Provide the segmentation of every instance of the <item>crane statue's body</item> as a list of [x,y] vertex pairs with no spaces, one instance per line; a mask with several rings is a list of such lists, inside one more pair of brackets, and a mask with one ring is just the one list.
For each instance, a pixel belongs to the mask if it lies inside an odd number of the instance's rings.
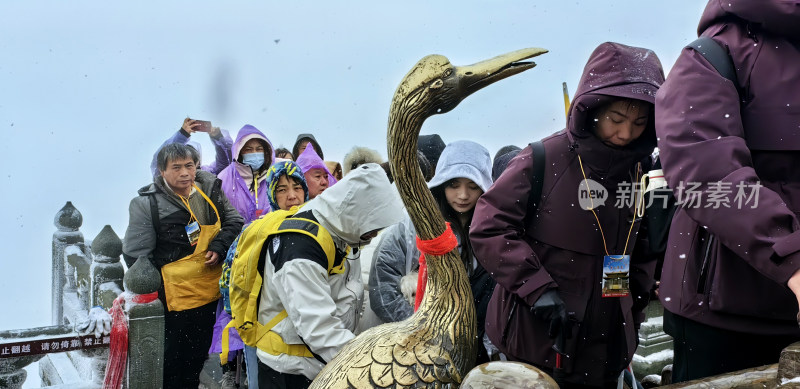
[[[442,256],[427,255],[428,279],[424,297],[418,310],[407,320],[375,327],[363,333],[346,345],[315,379],[310,388],[456,388],[475,363],[476,349],[476,320],[470,284],[458,251],[455,249]],[[399,85],[391,105],[387,140],[392,171],[400,194],[420,239],[429,241],[445,232],[446,224],[427,186],[417,162],[416,154],[419,131],[426,117],[452,110],[468,95],[494,82],[534,67],[535,63],[522,61],[547,52],[543,49],[531,48],[516,51],[465,67],[454,67],[444,56],[432,55],[421,59]]]

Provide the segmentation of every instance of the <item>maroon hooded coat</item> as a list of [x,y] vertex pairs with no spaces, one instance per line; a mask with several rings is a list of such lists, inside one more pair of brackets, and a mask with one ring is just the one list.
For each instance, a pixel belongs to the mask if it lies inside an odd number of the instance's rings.
[[[653,104],[656,91],[665,78],[658,57],[652,51],[613,43],[604,43],[594,50],[587,64],[570,108],[567,128],[544,139],[545,163],[542,196],[535,215],[529,212],[529,194],[531,190],[532,150],[530,145],[511,161],[507,169],[494,184],[479,200],[474,214],[470,236],[476,256],[497,282],[486,316],[486,331],[493,343],[510,358],[550,369],[554,367],[556,358],[552,340],[548,336],[548,323],[535,317],[529,309],[546,290],[555,289],[566,304],[567,311],[578,321],[564,350],[570,356],[563,361],[567,381],[596,386],[616,380],[621,370],[630,363],[637,344],[636,327],[641,323],[653,281],[655,258],[641,253],[646,245],[645,234],[639,232],[641,218],[631,225],[634,213],[631,206],[616,207],[618,184],[634,182],[641,173],[638,162],[647,161],[656,143],[652,114],[645,131],[637,140],[622,148],[607,146],[594,135],[591,126],[594,111],[619,98],[637,99]],[[580,154],[587,177],[602,184],[608,191],[609,196],[605,204],[596,209],[610,254],[632,254],[631,279],[632,296],[617,298],[601,298],[601,290],[604,244],[593,213],[578,206],[578,188],[584,183],[577,155]]]
[[[796,319],[798,304],[785,283],[800,267],[800,223],[797,216],[800,211],[800,145],[800,2],[781,0],[712,0],[707,4],[697,32],[713,39],[728,51],[733,62],[740,90],[722,76],[699,54],[691,49],[684,49],[656,98],[656,122],[662,161],[669,186],[678,189],[699,183],[700,206],[688,205],[678,210],[672,223],[662,276],[660,297],[666,309],[681,316],[713,327],[755,334],[800,335]],[[710,207],[707,198],[720,194],[729,206]],[[717,181],[730,186],[727,192],[711,185]],[[756,195],[747,203],[743,195]],[[739,184],[744,184],[745,192],[739,193]],[[764,185],[756,192],[752,185]]]

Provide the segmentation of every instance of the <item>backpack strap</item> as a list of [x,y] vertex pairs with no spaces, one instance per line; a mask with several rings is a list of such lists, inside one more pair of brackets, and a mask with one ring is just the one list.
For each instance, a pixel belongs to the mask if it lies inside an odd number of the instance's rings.
[[160,221],[158,211],[158,206],[156,197],[155,193],[150,195],[148,195],[149,199],[151,215],[151,222],[155,231],[158,232],[158,229]]
[[338,266],[334,267],[336,254],[336,248],[329,232],[321,225],[314,220],[298,217],[289,217],[282,221],[277,230],[276,233],[292,232],[306,235],[312,238],[318,243],[326,254],[328,266],[327,267],[328,274],[339,274],[344,272],[344,261]]
[[702,36],[697,39],[685,47],[693,49],[704,57],[717,71],[721,75],[732,82],[738,90],[739,86],[733,62],[727,51],[718,43],[709,37]]
[[542,141],[531,142],[530,145],[532,149],[533,173],[530,178],[531,184],[531,189],[529,193],[529,201],[528,214],[532,217],[536,214],[541,198],[543,187],[543,181],[545,165],[545,149]]

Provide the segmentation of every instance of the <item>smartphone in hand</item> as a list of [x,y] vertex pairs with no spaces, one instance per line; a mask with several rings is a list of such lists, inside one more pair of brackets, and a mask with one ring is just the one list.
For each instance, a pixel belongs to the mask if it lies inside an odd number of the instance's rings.
[[199,123],[199,125],[195,127],[194,126],[194,131],[199,132],[206,132],[206,133],[210,132],[212,128],[211,123],[210,121],[196,120],[195,119],[195,123]]

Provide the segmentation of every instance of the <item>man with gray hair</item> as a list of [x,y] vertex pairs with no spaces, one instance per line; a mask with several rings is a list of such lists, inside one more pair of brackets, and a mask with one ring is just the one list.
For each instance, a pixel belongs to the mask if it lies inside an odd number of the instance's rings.
[[186,388],[199,386],[199,374],[207,357],[211,340],[219,291],[218,283],[221,273],[221,264],[229,247],[243,226],[243,220],[221,190],[221,182],[212,174],[198,169],[199,155],[193,147],[174,143],[162,146],[157,156],[159,175],[154,178],[154,182],[140,189],[137,196],[131,202],[129,223],[123,243],[123,256],[129,268],[138,258],[147,257],[161,273],[162,286],[158,292],[159,298],[165,306],[164,388]]

